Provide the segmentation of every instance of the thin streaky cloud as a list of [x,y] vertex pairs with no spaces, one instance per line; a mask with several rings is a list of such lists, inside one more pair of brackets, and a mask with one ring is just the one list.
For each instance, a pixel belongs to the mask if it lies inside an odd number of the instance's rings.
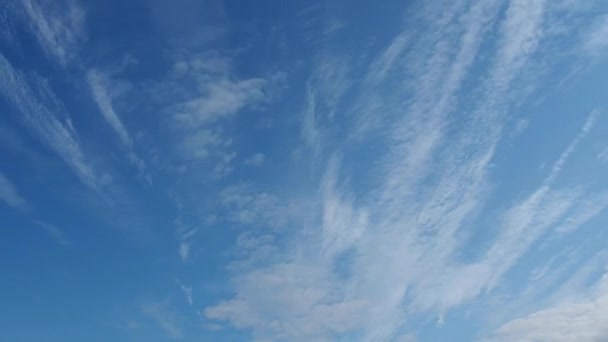
[[71,244],[70,242],[63,231],[54,225],[41,221],[34,221],[34,223],[40,227],[45,230],[45,231],[53,240],[59,244],[64,246],[68,246]]
[[[571,216],[570,224],[582,224],[586,220],[574,220],[577,216],[589,214],[589,208],[581,202],[583,194],[577,190],[554,190],[553,186],[569,156],[573,153],[580,142],[592,128],[599,112],[594,110],[588,116],[578,135],[572,140],[554,163],[549,173],[537,190],[533,192],[530,196],[518,203],[508,210],[503,222],[504,226],[485,258],[484,263],[493,271],[486,288],[493,288],[505,272],[510,269],[535,241],[548,229],[559,224],[569,212]],[[601,211],[597,209],[591,212],[596,215]]]
[[36,0],[19,0],[26,14],[26,18],[41,46],[48,56],[57,60],[60,64],[65,65],[72,56],[78,43],[84,39],[84,23],[85,15],[83,9],[73,0],[59,1],[60,6],[52,5]]
[[580,143],[580,142],[589,132],[593,127],[598,118],[600,111],[595,108],[588,116],[580,132],[573,141],[572,140],[565,150],[562,153],[559,158],[554,164],[549,175],[544,182],[545,186],[551,186],[559,175],[562,169],[564,164],[568,158],[570,156]]
[[165,333],[168,338],[177,340],[182,339],[184,335],[181,328],[178,323],[178,318],[173,311],[169,308],[169,304],[165,302],[153,302],[142,305],[141,309],[143,313],[154,321]]
[[193,301],[192,287],[187,286],[182,283],[181,281],[177,280],[176,281],[177,283],[184,295],[188,304],[191,306],[192,306],[194,302]]
[[508,322],[495,331],[492,337],[488,341],[552,341],[560,342],[573,341],[603,341],[608,339],[608,328],[605,323],[608,319],[608,274],[604,274],[587,296],[579,296],[580,298],[566,300],[523,317]]
[[[49,86],[47,82],[38,77],[31,78],[30,82],[5,59],[3,55],[0,55],[0,94],[8,100],[23,117],[25,122],[35,134],[69,166],[85,185],[92,189],[98,189],[100,185],[94,169],[86,159],[67,113]],[[63,120],[56,115],[61,114]],[[50,101],[45,104],[45,100]]]
[[14,208],[19,209],[23,208],[26,204],[26,200],[21,196],[15,186],[4,174],[0,172],[0,199],[6,204]]
[[597,159],[603,162],[608,162],[608,147],[606,147],[597,155]]
[[587,53],[593,57],[597,57],[605,55],[608,51],[608,14],[601,17],[594,23],[589,31],[583,39],[583,47]]
[[[608,3],[565,0],[457,0],[449,2],[358,2],[346,6],[333,0],[302,11],[291,2],[258,10],[214,0],[156,0],[133,6],[117,0],[91,3],[78,0],[15,0],[0,4],[0,111],[0,153],[0,162],[10,163],[0,171],[0,209],[10,230],[0,260],[19,262],[7,270],[7,278],[23,278],[23,266],[38,279],[27,288],[64,292],[66,279],[77,280],[84,265],[97,265],[86,276],[102,305],[89,314],[104,320],[104,331],[92,331],[108,340],[403,341],[448,340],[483,341],[606,340],[608,278],[605,222],[608,218],[608,184],[603,172],[608,159],[602,111],[608,100],[601,96],[608,46]],[[60,339],[75,332],[62,318],[36,322],[40,329],[20,329],[33,323],[13,314],[0,338],[41,340],[49,329]],[[72,291],[63,311],[70,317],[86,317],[72,301],[87,303],[86,291]],[[122,291],[104,291],[118,273]],[[44,269],[58,266],[71,277],[55,277]],[[7,301],[7,310],[23,310],[25,301]],[[36,301],[36,310],[53,309],[54,301]],[[7,288],[6,295],[19,300],[20,293]]]
[[112,99],[109,93],[109,81],[106,75],[97,70],[93,69],[88,71],[86,78],[92,93],[94,99],[104,119],[118,136],[124,146],[128,150],[127,155],[128,161],[137,169],[139,177],[146,180],[150,185],[151,181],[151,176],[146,171],[146,163],[134,150],[133,142],[128,132],[119,116],[116,112],[112,103]]
[[[579,227],[599,212],[581,204],[579,200],[588,194],[578,189],[554,189],[553,185],[570,155],[592,127],[596,114],[592,113],[580,133],[563,152],[542,184],[527,197],[505,210],[501,217],[501,234],[478,260],[467,263],[455,261],[463,242],[460,236],[467,233],[465,222],[475,219],[491,189],[489,176],[497,146],[502,139],[513,84],[524,76],[542,41],[546,12],[546,2],[511,1],[501,17],[502,3],[489,1],[468,5],[464,2],[454,3],[437,23],[437,30],[420,35],[417,41],[408,42],[411,52],[402,54],[406,41],[401,34],[371,68],[368,80],[382,80],[393,65],[412,65],[414,94],[406,110],[393,113],[399,120],[388,128],[391,145],[379,164],[377,176],[381,175],[378,188],[368,201],[351,200],[345,187],[336,181],[345,173],[332,162],[327,166],[318,201],[324,204],[322,230],[307,235],[311,240],[299,247],[302,255],[321,253],[324,263],[290,257],[289,267],[304,267],[329,285],[345,288],[344,302],[354,301],[365,307],[366,303],[374,303],[361,327],[364,340],[391,339],[406,322],[406,315],[422,312],[438,312],[439,318],[453,308],[493,290],[498,282],[545,232],[567,221]],[[265,322],[256,309],[268,303],[248,286],[271,274],[284,279],[283,271],[271,265],[265,268],[235,276],[235,281],[240,281],[235,298],[208,309],[208,317],[230,321],[237,326],[251,328],[262,336],[298,336],[296,331],[270,331],[259,326]],[[455,137],[450,136],[450,117],[458,105],[457,96],[477,59],[479,50],[493,27],[499,27],[497,49],[480,84],[481,96],[474,101],[465,126]],[[309,81],[306,111],[303,116],[302,137],[305,143],[315,151],[330,150],[326,142],[321,140],[318,110],[325,100],[313,82]],[[346,279],[338,281],[326,274],[327,263],[331,264],[343,251],[353,251],[352,266]],[[363,109],[390,108],[386,103],[377,104],[369,82],[357,105]],[[298,316],[310,323],[314,305],[323,305],[325,300],[321,295]],[[273,288],[277,291],[299,291],[288,282]],[[375,119],[376,110],[370,115],[361,111],[361,125]],[[357,219],[355,213],[366,213],[369,219]],[[390,116],[392,112],[385,110],[382,115]]]
[[113,108],[112,101],[108,92],[107,85],[106,87],[107,82],[97,70],[90,70],[87,74],[87,78],[93,97],[99,108],[99,109],[105,120],[119,137],[124,145],[130,148],[132,144],[131,139],[120,118]]
[[183,262],[187,261],[190,255],[190,244],[186,241],[182,241],[179,243],[178,252],[179,254],[181,259]]

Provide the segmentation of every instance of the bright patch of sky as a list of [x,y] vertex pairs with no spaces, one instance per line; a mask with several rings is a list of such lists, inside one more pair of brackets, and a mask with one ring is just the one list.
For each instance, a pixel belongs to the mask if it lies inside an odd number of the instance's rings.
[[108,0],[9,0],[0,2],[0,341],[608,341],[608,2],[599,0],[361,1]]

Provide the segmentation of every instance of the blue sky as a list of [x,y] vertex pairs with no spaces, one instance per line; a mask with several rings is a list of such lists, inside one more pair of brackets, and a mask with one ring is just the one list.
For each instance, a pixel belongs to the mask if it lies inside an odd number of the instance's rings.
[[10,0],[0,3],[0,341],[608,341],[608,84],[608,3],[599,0],[375,1],[311,1],[131,0]]

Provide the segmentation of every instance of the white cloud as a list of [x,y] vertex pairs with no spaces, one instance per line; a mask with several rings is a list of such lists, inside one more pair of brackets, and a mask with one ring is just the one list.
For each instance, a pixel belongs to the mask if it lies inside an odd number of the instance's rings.
[[247,165],[254,166],[260,166],[264,163],[265,159],[265,155],[262,153],[257,153],[245,159],[244,163]]
[[399,58],[404,52],[411,40],[411,38],[407,32],[402,32],[393,39],[391,43],[378,57],[373,63],[367,76],[369,82],[380,82],[384,80],[388,73],[395,65]]
[[79,7],[75,1],[70,0],[53,2],[33,0],[20,0],[26,15],[27,24],[31,26],[33,32],[47,55],[57,59],[63,66],[71,58],[77,45],[85,38],[84,27],[84,11]]
[[[176,236],[178,243],[178,253],[182,261],[185,262],[189,259],[191,250],[192,242],[198,232],[198,229],[184,224],[179,220],[177,220],[176,225],[177,225],[176,232]],[[178,204],[178,208],[181,206]],[[181,207],[179,210],[181,211]]]
[[179,88],[184,87],[176,81],[192,80],[197,86],[193,89],[184,89],[185,100],[171,103],[168,108],[177,124],[182,127],[192,129],[207,125],[229,117],[244,109],[264,101],[266,97],[267,87],[271,85],[263,78],[235,79],[230,70],[230,59],[217,54],[199,55],[195,54],[178,57],[171,73],[168,82]]
[[177,284],[178,284],[186,299],[189,305],[191,306],[193,305],[193,301],[192,288],[183,284],[183,283],[178,280],[177,279]]
[[599,214],[608,207],[608,192],[601,192],[598,194],[589,194],[584,198],[580,198],[578,205],[579,210],[575,213],[573,213],[561,224],[554,230],[558,233],[571,233]]
[[605,54],[608,50],[608,15],[603,15],[600,19],[593,23],[591,28],[583,40],[584,48],[589,55],[596,57]]
[[182,261],[187,261],[189,257],[190,253],[190,245],[188,242],[184,241],[183,241],[179,243],[179,246],[178,250],[180,257]]
[[219,132],[206,129],[201,129],[184,137],[180,146],[180,153],[185,157],[187,157],[199,159],[208,157],[211,152],[210,149],[217,146],[221,143],[221,140]]
[[87,74],[87,80],[94,100],[98,106],[99,110],[103,117],[120,139],[122,144],[129,150],[127,157],[129,161],[137,169],[139,177],[146,179],[150,184],[151,180],[150,175],[146,175],[146,170],[145,161],[133,151],[133,143],[129,134],[118,115],[115,111],[113,106],[111,97],[108,91],[108,81],[107,76],[101,74],[99,71],[92,69]]
[[317,114],[317,107],[316,92],[310,83],[307,84],[307,103],[304,111],[301,134],[304,140],[313,151],[315,156],[319,153],[321,146],[321,130],[317,123],[318,119],[316,116]]
[[597,156],[598,160],[602,161],[603,162],[608,162],[608,147],[605,147]]
[[213,170],[213,174],[216,179],[218,179],[226,176],[232,172],[234,168],[233,165],[233,161],[236,157],[236,152],[224,152],[219,155],[219,160],[217,161]]
[[45,222],[39,221],[35,221],[36,224],[45,230],[48,235],[59,244],[62,245],[67,246],[71,244],[65,235],[65,234],[62,230],[55,226],[51,224]]
[[[579,215],[585,215],[590,208],[581,201],[584,195],[578,191],[557,191],[552,189],[555,182],[568,158],[574,151],[579,143],[591,129],[598,115],[598,111],[592,111],[585,122],[580,132],[568,145],[553,165],[549,174],[544,180],[541,186],[527,198],[511,207],[504,217],[504,227],[485,257],[484,263],[492,270],[492,275],[487,286],[494,287],[500,278],[546,230],[561,223],[565,214],[571,214],[570,223],[582,224],[587,220],[575,219]],[[597,214],[600,210],[594,210],[591,214]]]
[[338,170],[337,159],[331,160],[321,185],[322,199],[322,230],[321,255],[330,260],[352,247],[362,235],[368,224],[368,212],[364,209],[360,209],[358,212],[352,203],[352,199],[338,191],[338,186],[337,182],[338,174]]
[[349,55],[338,55],[324,54],[319,59],[316,66],[315,75],[313,75],[318,92],[318,95],[321,101],[327,109],[324,113],[329,119],[333,117],[342,98],[353,83],[349,76],[351,63]]
[[26,203],[25,199],[20,195],[16,188],[8,178],[4,174],[0,172],[0,199],[8,205],[14,208],[23,208]]
[[576,299],[569,298],[551,307],[535,312],[524,317],[513,320],[500,327],[489,340],[494,341],[520,341],[524,342],[543,341],[568,342],[581,341],[603,341],[608,340],[608,294],[608,273],[596,285],[589,295],[579,295]]
[[228,139],[221,127],[240,112],[254,109],[266,103],[283,81],[279,73],[265,77],[239,78],[232,72],[232,60],[219,52],[202,54],[186,53],[176,53],[175,62],[166,79],[157,83],[156,87],[151,88],[151,95],[162,104],[164,112],[168,113],[175,133],[180,156],[186,161],[213,157],[218,159],[213,172],[215,178],[222,177],[232,171],[232,166],[225,159],[234,152],[226,151]]
[[[338,330],[342,336],[357,332],[357,339],[369,341],[397,339],[408,325],[407,316],[430,313],[442,318],[451,309],[491,292],[546,233],[570,221],[574,230],[601,211],[582,200],[602,198],[582,187],[567,188],[556,186],[561,170],[580,142],[593,127],[598,112],[591,113],[580,132],[563,151],[542,183],[507,208],[492,215],[496,227],[487,246],[473,248],[479,254],[470,260],[461,257],[475,228],[478,216],[492,192],[491,173],[497,146],[501,141],[508,113],[517,109],[510,101],[527,93],[513,88],[517,81],[535,82],[527,72],[542,43],[548,1],[512,0],[503,12],[502,1],[454,2],[447,8],[429,2],[422,11],[434,30],[412,33],[410,39],[401,34],[372,63],[349,115],[357,114],[355,131],[373,134],[366,126],[378,128],[373,138],[386,143],[373,168],[352,173],[367,171],[365,182],[373,190],[353,193],[348,190],[350,170],[338,167],[337,161],[322,154],[336,147],[321,137],[332,128],[324,126],[322,90],[312,79],[307,85],[307,105],[301,131],[304,142],[315,151],[315,162],[329,160],[316,194],[311,200],[310,221],[300,224],[298,232],[286,243],[262,244],[265,263],[258,260],[252,267],[234,271],[235,296],[205,310],[208,318],[227,321],[237,328],[250,329],[260,338],[300,340],[331,339]],[[479,51],[488,38],[496,38],[496,51],[483,53],[487,70],[471,72],[474,63],[480,58]],[[480,94],[475,98],[466,98],[464,113],[459,108],[459,97],[468,81],[478,86],[479,93],[467,88],[465,94]],[[316,309],[331,306],[334,321],[324,323]],[[244,214],[249,222],[263,222],[264,218]],[[405,87],[393,87],[395,79],[405,80]],[[342,325],[343,319],[357,324]],[[413,95],[406,101],[402,98],[409,93]]]
[[239,184],[230,186],[221,191],[218,197],[220,208],[226,212],[225,219],[230,222],[238,223],[244,225],[253,225],[273,229],[278,229],[286,226],[289,220],[291,209],[287,203],[281,201],[279,197],[271,193],[256,190],[253,186],[246,184]]
[[580,132],[573,141],[569,144],[564,152],[562,152],[558,161],[554,164],[550,174],[545,181],[545,185],[549,185],[553,183],[559,174],[564,164],[567,159],[572,153],[576,148],[580,142],[589,132],[593,127],[599,115],[599,111],[596,109],[591,112],[588,116]]
[[[297,341],[329,341],[332,334],[343,334],[353,330],[365,320],[366,304],[360,301],[344,301],[339,299],[339,289],[335,288],[327,280],[327,275],[314,266],[308,267],[300,263],[277,264],[264,269],[258,269],[237,278],[235,282],[239,295],[235,298],[206,309],[205,316],[209,319],[230,321],[236,328],[254,328],[254,335],[258,338]],[[274,317],[274,320],[267,321],[268,317]],[[285,312],[286,307],[290,308],[289,313]]]
[[182,103],[175,105],[175,119],[179,125],[190,128],[196,128],[206,124],[212,123],[234,114],[240,110],[254,104],[261,102],[265,97],[263,88],[267,82],[263,79],[252,79],[233,81],[226,79],[221,79],[208,82],[202,82],[199,86],[203,94],[199,97],[194,98]]
[[36,76],[26,80],[22,73],[14,69],[10,62],[0,55],[0,93],[18,110],[29,127],[49,148],[59,155],[81,180],[84,184],[93,189],[97,189],[101,184],[94,169],[86,159],[68,114],[61,102],[59,101],[46,81]]
[[122,142],[125,146],[130,147],[132,143],[128,133],[118,115],[115,111],[112,105],[112,101],[107,90],[107,82],[97,70],[90,70],[87,74],[87,80],[94,99],[99,108],[100,111],[106,121],[120,138]]
[[141,307],[142,312],[153,320],[163,329],[169,339],[180,339],[184,336],[181,328],[178,323],[179,319],[174,312],[173,312],[168,308],[168,304],[164,302],[158,303],[147,303]]

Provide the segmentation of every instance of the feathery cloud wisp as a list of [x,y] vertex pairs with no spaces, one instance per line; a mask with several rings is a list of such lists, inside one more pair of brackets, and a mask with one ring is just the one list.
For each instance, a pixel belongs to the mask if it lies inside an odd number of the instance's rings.
[[30,82],[5,59],[3,55],[0,55],[0,94],[6,98],[20,113],[31,130],[52,150],[59,155],[81,180],[84,184],[92,189],[96,189],[101,185],[94,169],[86,159],[66,110],[56,97],[46,81],[37,76],[33,77]]
[[265,155],[261,153],[257,153],[245,159],[244,163],[247,165],[254,166],[260,166],[264,163],[265,159]]
[[558,342],[575,341],[603,341],[608,339],[608,299],[608,274],[605,274],[588,296],[582,296],[573,300],[565,300],[553,306],[530,314],[524,317],[510,321],[495,331],[489,341],[520,341],[524,342],[541,341],[554,341]]
[[[447,8],[427,3],[424,19],[433,23],[434,30],[411,35],[399,34],[368,68],[364,81],[353,85],[359,95],[348,114],[357,113],[355,132],[385,143],[372,169],[365,173],[365,182],[373,190],[351,194],[342,178],[351,179],[347,169],[337,167],[336,159],[324,155],[347,154],[339,144],[323,138],[332,127],[322,127],[323,109],[332,108],[332,97],[321,96],[322,89],[313,78],[307,84],[307,102],[301,131],[302,139],[315,153],[315,162],[328,160],[317,195],[312,201],[318,211],[312,224],[304,224],[285,247],[265,244],[259,249],[275,254],[257,267],[240,269],[234,274],[235,296],[205,310],[208,318],[224,320],[239,328],[251,329],[257,338],[304,340],[357,332],[362,340],[395,340],[407,325],[409,317],[431,313],[441,317],[450,310],[494,291],[507,273],[515,267],[545,233],[570,221],[574,230],[603,210],[581,202],[582,198],[600,198],[584,189],[555,186],[561,171],[580,142],[593,127],[598,112],[591,112],[580,132],[565,148],[542,183],[527,196],[493,216],[499,228],[486,246],[476,248],[476,257],[469,259],[462,257],[464,245],[478,223],[478,216],[492,193],[491,173],[498,144],[503,138],[509,112],[515,110],[514,96],[525,96],[528,92],[512,87],[519,82],[535,83],[528,72],[542,47],[550,2],[513,0],[505,7],[501,1],[454,2]],[[352,316],[349,310],[332,310],[336,321],[317,322],[317,308],[339,304],[365,312],[364,317]],[[465,84],[476,84],[473,98],[460,103]],[[311,293],[304,306],[294,302],[294,293]],[[297,269],[315,282],[311,285],[294,275],[292,269]],[[354,327],[340,324],[345,317],[358,324]],[[480,49],[488,46],[497,47],[480,55]],[[285,294],[272,297],[265,292]],[[402,94],[412,94],[405,102]]]
[[45,230],[48,235],[59,244],[65,246],[71,245],[70,244],[70,242],[65,235],[65,233],[60,229],[54,225],[41,221],[35,221],[35,225],[36,224]]
[[60,64],[65,65],[72,56],[76,47],[84,38],[84,12],[75,1],[70,0],[44,3],[44,4],[37,0],[19,0],[26,14],[28,23],[31,27],[39,42],[47,55],[58,60]]
[[111,97],[108,91],[108,81],[107,77],[96,70],[92,69],[87,74],[87,81],[91,90],[94,100],[98,106],[99,110],[103,117],[120,139],[122,144],[128,149],[127,158],[132,165],[136,168],[140,177],[146,179],[150,183],[151,178],[146,173],[146,162],[134,152],[133,142],[128,132],[124,126],[120,118],[114,109]]
[[597,57],[605,54],[608,50],[608,15],[604,15],[595,23],[583,41],[585,51],[592,56]]
[[94,99],[98,106],[101,113],[106,121],[112,128],[116,134],[120,137],[121,141],[125,146],[130,147],[132,143],[128,133],[119,117],[112,106],[112,102],[107,90],[106,82],[100,73],[96,70],[90,70],[87,74],[87,79]]
[[8,178],[4,174],[0,172],[0,199],[8,205],[14,208],[21,208],[25,205],[26,201],[18,192],[16,188]]
[[163,302],[158,303],[147,303],[141,307],[142,312],[153,320],[163,329],[167,336],[171,339],[180,339],[183,337],[183,333],[178,323],[178,319],[174,313],[168,308],[168,304]]

